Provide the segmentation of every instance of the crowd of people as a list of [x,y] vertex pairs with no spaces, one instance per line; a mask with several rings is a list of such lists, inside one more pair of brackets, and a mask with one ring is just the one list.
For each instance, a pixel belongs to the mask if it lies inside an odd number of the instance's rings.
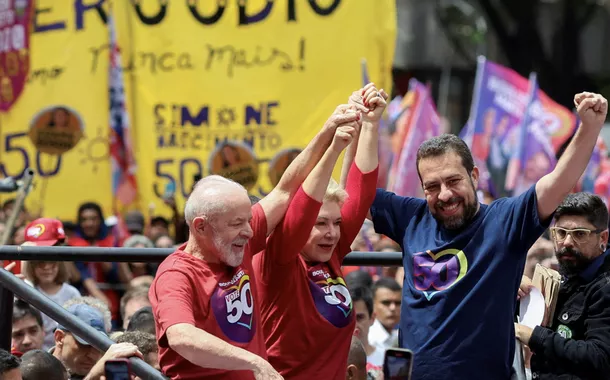
[[[528,348],[527,367],[532,378],[606,379],[610,371],[610,260],[608,256],[608,209],[598,196],[571,192],[585,169],[607,114],[607,101],[598,94],[584,93],[574,96],[581,125],[553,171],[521,195],[482,203],[477,196],[479,173],[467,144],[456,136],[445,133],[420,145],[415,163],[426,199],[403,197],[376,187],[378,171],[378,129],[388,95],[370,84],[352,94],[346,105],[340,105],[315,137],[288,167],[275,188],[263,199],[254,199],[240,184],[219,176],[206,176],[195,185],[181,215],[172,201],[173,221],[132,211],[124,217],[131,236],[121,240],[96,203],[81,204],[75,224],[42,217],[31,221],[22,213],[13,234],[13,244],[124,247],[175,247],[175,252],[161,263],[5,262],[5,266],[75,316],[116,341],[105,354],[21,300],[15,300],[13,316],[13,353],[0,353],[0,377],[18,373],[25,379],[38,379],[41,368],[64,379],[100,379],[106,360],[137,355],[171,379],[382,379],[385,351],[398,346],[413,351],[412,379],[510,379],[517,375],[513,362],[517,340]],[[528,295],[536,263],[555,269],[564,276],[555,313],[534,329],[514,322],[519,297]],[[403,251],[403,267],[343,267],[342,260],[351,251]],[[345,152],[340,183],[330,178],[339,158]],[[14,202],[4,202],[3,215],[10,215]]]

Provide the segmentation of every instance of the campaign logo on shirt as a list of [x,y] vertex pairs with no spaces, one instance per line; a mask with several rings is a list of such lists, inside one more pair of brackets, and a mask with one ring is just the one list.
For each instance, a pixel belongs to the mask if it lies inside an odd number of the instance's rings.
[[429,301],[433,296],[439,292],[447,289],[454,285],[464,277],[468,268],[468,264],[466,256],[463,251],[455,249],[447,249],[435,254],[430,250],[413,255],[413,276],[414,284],[416,289],[421,291]]
[[243,343],[247,343],[251,341],[254,335],[255,328],[254,321],[254,301],[251,289],[251,284],[249,276],[243,269],[238,268],[234,276],[225,281],[221,279],[218,284],[211,298],[211,306],[218,324],[225,335],[230,339],[236,342]]
[[351,297],[342,277],[333,278],[328,269],[327,264],[320,264],[308,269],[309,286],[318,312],[328,321],[336,327],[341,328],[346,326],[351,322],[352,302]]

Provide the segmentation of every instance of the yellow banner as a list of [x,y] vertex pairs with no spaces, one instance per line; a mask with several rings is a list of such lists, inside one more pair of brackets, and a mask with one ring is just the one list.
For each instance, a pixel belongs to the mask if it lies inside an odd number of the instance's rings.
[[[125,70],[126,96],[138,169],[139,205],[143,211],[155,203],[157,214],[169,214],[161,199],[174,183],[179,208],[198,177],[216,173],[234,178],[244,184],[252,194],[260,196],[268,193],[292,158],[314,136],[337,105],[346,102],[350,92],[362,86],[361,59],[367,59],[370,79],[389,91],[394,50],[396,15],[393,0],[359,1],[336,0],[236,1],[148,1],[116,1],[115,13]],[[108,153],[108,32],[104,23],[108,8],[104,2],[39,0],[32,38],[30,79],[21,97],[10,112],[0,116],[0,175],[18,175],[26,167],[32,167],[37,175],[36,185],[25,204],[34,211],[42,210],[45,216],[74,219],[77,206],[84,201],[97,201],[110,214],[112,197]],[[64,130],[53,127],[63,122]],[[40,151],[62,153],[58,156]]]

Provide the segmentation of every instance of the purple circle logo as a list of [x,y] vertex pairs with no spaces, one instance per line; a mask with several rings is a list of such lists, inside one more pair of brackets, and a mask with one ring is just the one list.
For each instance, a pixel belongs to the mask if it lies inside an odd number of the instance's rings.
[[308,273],[309,277],[309,286],[314,302],[319,313],[329,322],[334,326],[338,328],[342,328],[348,326],[352,318],[352,300],[343,278],[339,277],[333,279],[330,274],[325,265],[319,265],[309,269]]
[[227,281],[220,280],[211,298],[211,306],[218,324],[225,335],[233,341],[240,343],[247,343],[251,341],[254,336],[255,329],[254,318],[254,302],[249,275],[242,269],[238,269],[237,273]]
[[466,274],[468,267],[467,259],[463,251],[455,249],[447,249],[435,254],[429,250],[425,252],[419,253],[413,255],[413,279],[415,288],[423,292],[427,299],[430,300],[434,294],[447,289],[454,285],[463,278]]

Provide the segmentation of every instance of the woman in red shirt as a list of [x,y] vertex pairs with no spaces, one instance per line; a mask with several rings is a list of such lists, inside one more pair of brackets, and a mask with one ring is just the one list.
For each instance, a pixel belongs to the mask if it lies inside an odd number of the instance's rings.
[[362,91],[363,112],[355,161],[350,170],[345,191],[330,179],[337,159],[347,143],[338,135],[307,178],[293,199],[283,221],[269,237],[266,250],[254,257],[254,269],[258,274],[256,278],[268,357],[271,364],[286,379],[344,379],[349,349],[355,325],[351,299],[341,271],[341,264],[361,226],[375,197],[378,160],[378,125],[385,106],[385,93],[381,94],[371,84]]

